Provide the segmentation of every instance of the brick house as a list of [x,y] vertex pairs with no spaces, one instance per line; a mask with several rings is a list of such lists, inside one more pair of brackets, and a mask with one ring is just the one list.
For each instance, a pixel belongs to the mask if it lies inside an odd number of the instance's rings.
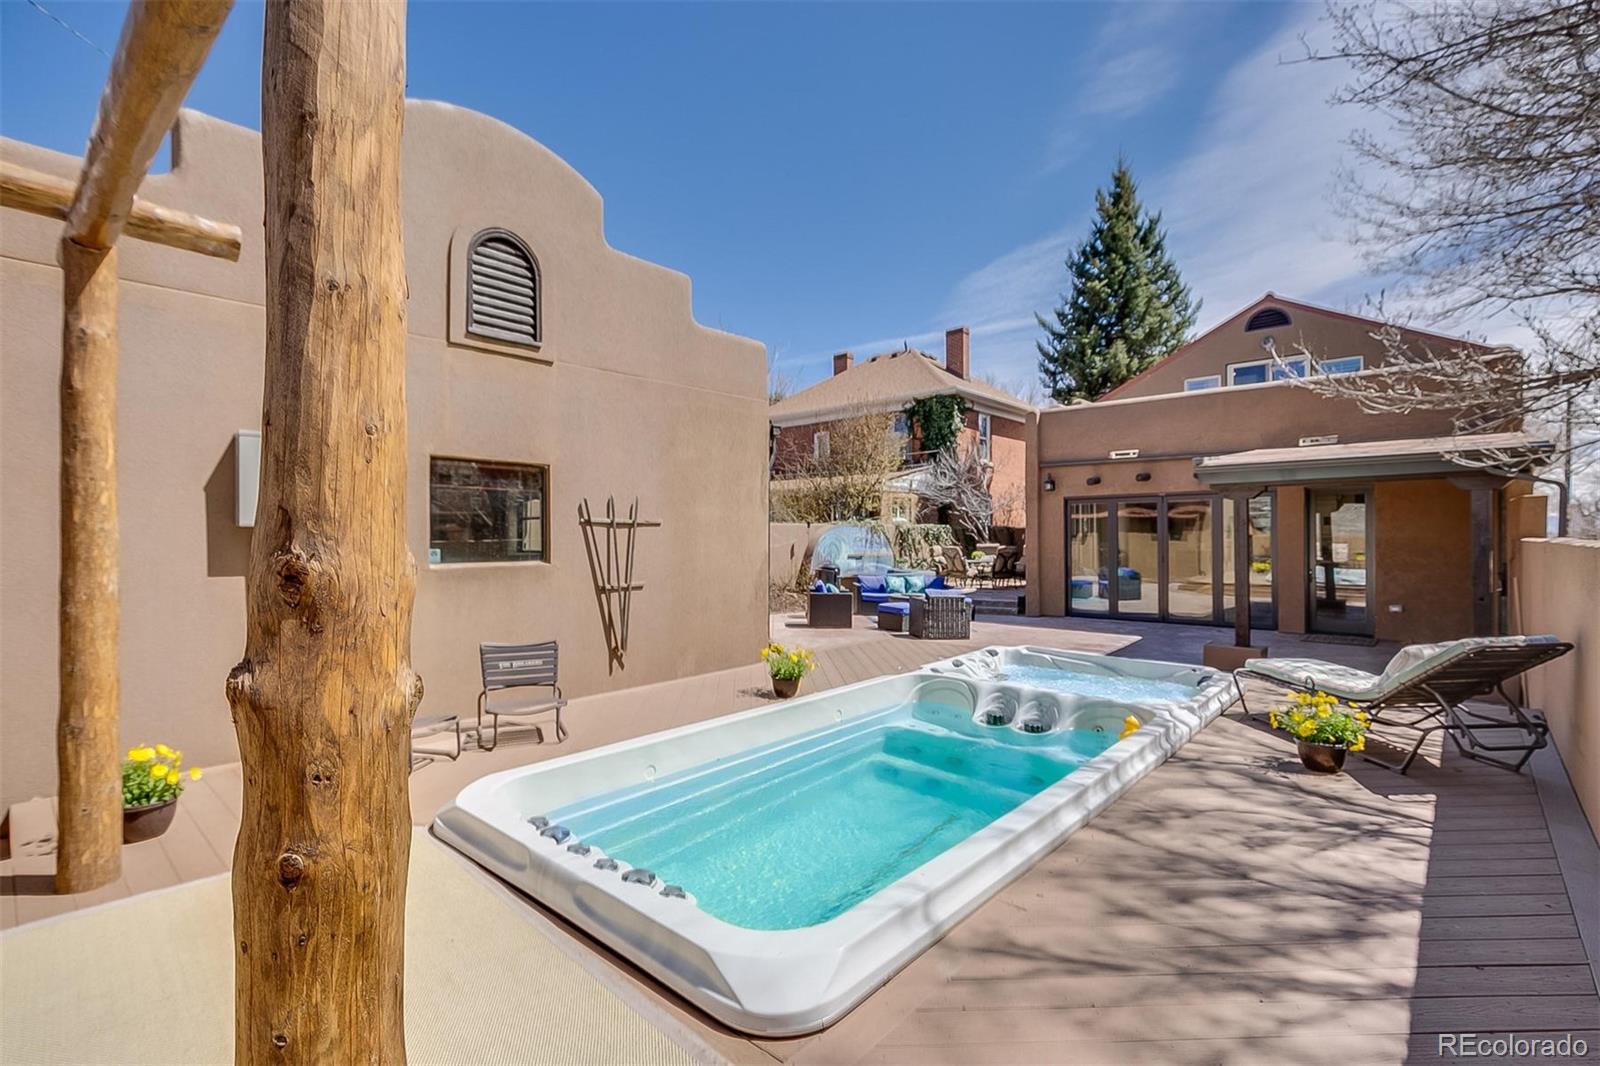
[[1019,530],[1026,526],[1026,427],[1036,409],[1021,399],[971,376],[970,331],[963,325],[945,333],[945,357],[942,364],[932,355],[909,347],[857,361],[848,350],[833,356],[833,375],[770,406],[768,415],[773,428],[773,493],[780,493],[786,476],[794,474],[806,461],[828,454],[830,424],[865,413],[895,414],[894,432],[905,435],[905,463],[901,473],[886,486],[883,519],[940,520],[919,504],[916,492],[919,474],[931,456],[922,446],[916,428],[903,416],[904,408],[915,400],[938,395],[956,395],[967,403],[956,447],[964,453],[971,448],[992,468],[990,491],[997,503],[994,525]]

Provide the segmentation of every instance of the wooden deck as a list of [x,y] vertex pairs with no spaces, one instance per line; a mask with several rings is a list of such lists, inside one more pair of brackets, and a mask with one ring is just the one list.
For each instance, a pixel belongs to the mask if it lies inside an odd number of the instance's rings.
[[[752,1040],[722,1029],[556,918],[560,933],[601,958],[617,981],[636,986],[734,1062],[1012,1063],[1017,1062],[1395,1062],[1437,1059],[1438,1033],[1574,1033],[1588,1042],[1588,1056],[1561,1061],[1600,1061],[1600,1012],[1592,953],[1579,933],[1600,899],[1591,875],[1563,865],[1552,839],[1551,799],[1532,780],[1459,759],[1414,769],[1408,778],[1362,763],[1331,780],[1303,773],[1286,739],[1238,719],[1221,719],[825,1033],[792,1040]],[[0,920],[6,925],[224,870],[231,853],[241,785],[237,766],[214,769],[186,795],[172,830],[164,838],[126,849],[123,881],[77,900],[49,896],[50,801],[37,801],[12,818],[16,853],[3,863]],[[464,783],[487,772],[762,703],[768,697],[759,666],[573,701],[567,717],[573,736],[561,746],[508,741],[498,750],[426,767],[413,776],[413,812],[421,824]],[[820,648],[812,690],[898,671],[987,643],[1036,643],[1112,651],[1189,662],[1216,631],[1104,624],[1045,627],[984,622],[967,642],[925,642],[868,631],[786,636]],[[1368,666],[1391,651],[1275,638],[1275,654],[1310,655]]]

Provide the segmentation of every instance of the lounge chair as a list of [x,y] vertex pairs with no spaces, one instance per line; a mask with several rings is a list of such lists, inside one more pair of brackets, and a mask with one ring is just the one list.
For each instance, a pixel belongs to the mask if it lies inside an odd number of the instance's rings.
[[[1415,731],[1418,738],[1402,762],[1393,763],[1365,754],[1369,761],[1406,773],[1429,734],[1442,730],[1463,755],[1518,773],[1534,752],[1548,743],[1548,727],[1541,713],[1525,711],[1506,691],[1504,683],[1528,670],[1566,654],[1574,646],[1550,635],[1534,636],[1470,638],[1436,644],[1411,645],[1397,653],[1379,675],[1314,659],[1255,659],[1234,672],[1242,706],[1248,715],[1241,678],[1256,678],[1301,691],[1321,691],[1363,707],[1375,723]],[[1505,714],[1466,709],[1465,702],[1498,691],[1509,711]]]
[[[477,743],[481,750],[492,751],[498,743],[499,717],[504,716],[527,716],[553,711],[555,716],[556,739],[558,743],[567,736],[559,714],[566,703],[558,683],[558,644],[554,641],[523,644],[486,643],[479,646],[483,688],[478,699]],[[493,743],[486,744],[483,719],[486,714],[493,719]],[[549,689],[549,698],[536,697],[516,691],[527,689]],[[543,731],[538,729],[538,737],[543,742]]]

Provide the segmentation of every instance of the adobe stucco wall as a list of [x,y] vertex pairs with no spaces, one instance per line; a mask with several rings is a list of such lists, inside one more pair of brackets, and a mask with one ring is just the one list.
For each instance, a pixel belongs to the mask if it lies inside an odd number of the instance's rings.
[[1521,540],[1514,574],[1512,615],[1520,633],[1551,634],[1576,645],[1571,654],[1528,673],[1525,686],[1528,705],[1545,712],[1557,748],[1592,830],[1600,840],[1600,606],[1600,541],[1554,538]]
[[[403,182],[408,287],[409,540],[419,568],[412,657],[427,686],[422,712],[472,712],[478,688],[476,646],[480,641],[559,639],[563,686],[572,696],[751,662],[766,633],[766,401],[762,345],[693,322],[688,277],[613,250],[605,242],[600,195],[569,166],[530,138],[488,116],[438,103],[407,104]],[[184,113],[175,138],[175,168],[144,183],[147,198],[244,227],[244,253],[234,264],[127,240],[122,249],[119,447],[122,727],[125,742],[168,740],[202,765],[237,758],[222,682],[242,651],[248,530],[234,527],[233,435],[260,426],[263,333],[262,186],[258,135],[198,114]],[[0,240],[0,652],[0,804],[55,791],[57,481],[60,276],[53,259],[59,223],[6,210]],[[428,462],[433,455],[548,464],[548,562],[429,566]],[[502,354],[489,345],[452,343],[452,250],[486,226],[505,226],[528,242],[541,266],[545,341],[535,359]],[[640,532],[626,667],[611,673],[577,514],[582,497],[600,510],[609,494],[664,524]],[[76,159],[1,140],[4,159],[75,178]]]

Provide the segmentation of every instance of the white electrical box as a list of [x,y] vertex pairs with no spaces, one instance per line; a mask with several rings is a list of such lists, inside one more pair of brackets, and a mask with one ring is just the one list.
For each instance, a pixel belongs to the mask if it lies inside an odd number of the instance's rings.
[[259,490],[261,447],[261,435],[259,431],[240,430],[235,435],[234,441],[236,482],[236,525],[243,527],[253,527],[255,523]]

